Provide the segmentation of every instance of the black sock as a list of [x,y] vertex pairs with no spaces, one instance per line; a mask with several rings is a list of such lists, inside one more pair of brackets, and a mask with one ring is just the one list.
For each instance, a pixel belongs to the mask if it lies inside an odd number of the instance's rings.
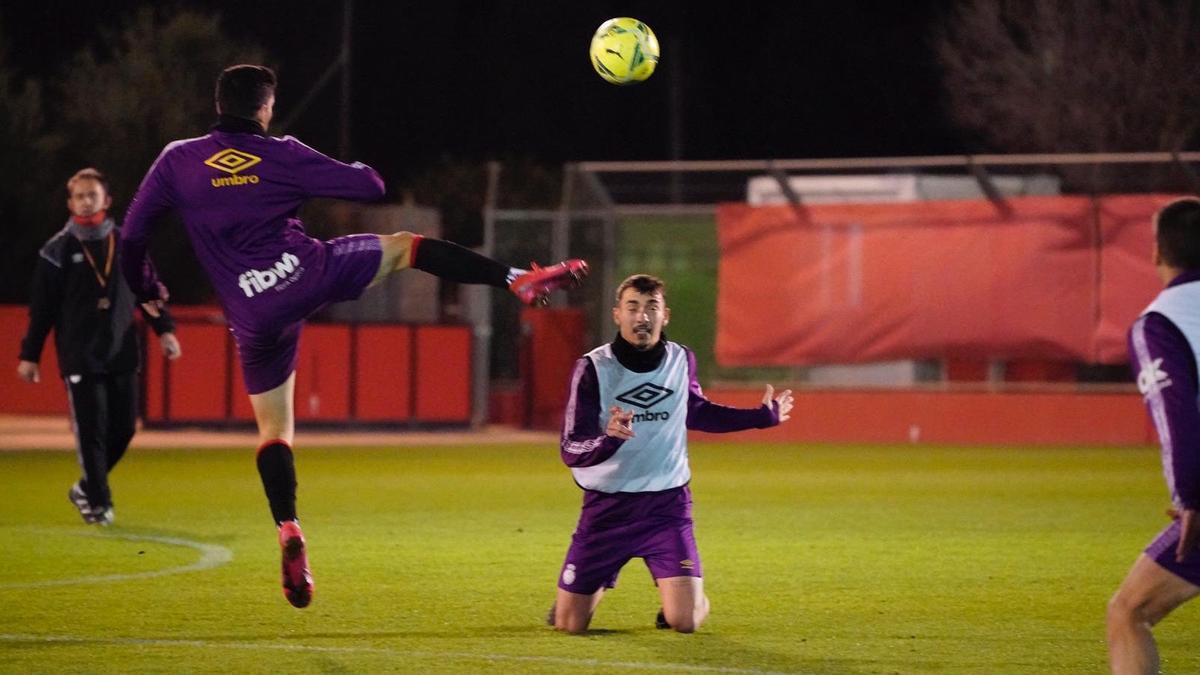
[[452,242],[434,238],[416,237],[413,242],[411,266],[447,280],[467,284],[484,284],[507,289],[510,267]]
[[261,446],[257,455],[257,465],[273,517],[277,525],[283,522],[296,519],[296,479],[293,454],[290,446],[282,440],[275,440]]

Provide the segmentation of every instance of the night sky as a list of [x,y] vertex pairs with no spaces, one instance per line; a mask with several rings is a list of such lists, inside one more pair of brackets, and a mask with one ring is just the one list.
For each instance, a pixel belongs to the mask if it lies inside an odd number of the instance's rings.
[[[949,4],[914,0],[901,3],[851,2],[775,2],[707,3],[683,1],[625,2],[442,0],[427,2],[357,2],[354,8],[353,155],[400,179],[441,157],[473,159],[528,157],[554,165],[565,160],[662,159],[671,157],[669,91],[674,60],[682,83],[683,159],[883,156],[958,153],[972,150],[946,117],[930,37]],[[281,121],[338,52],[341,2],[226,2],[194,0],[178,6],[221,13],[226,33],[262,44],[281,77],[275,117]],[[100,29],[115,27],[142,2],[79,3],[56,0],[0,7],[10,64],[23,74],[49,75],[64,68],[70,54]],[[592,32],[606,18],[624,15],[642,19],[654,29],[664,49],[658,71],[648,82],[623,88],[605,83],[592,70],[586,54]],[[337,148],[337,86],[335,81],[289,132],[331,155]]]

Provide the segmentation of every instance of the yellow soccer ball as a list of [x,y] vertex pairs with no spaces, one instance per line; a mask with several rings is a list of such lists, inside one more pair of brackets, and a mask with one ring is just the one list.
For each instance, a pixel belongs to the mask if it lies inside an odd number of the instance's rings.
[[605,80],[614,84],[622,85],[646,80],[654,71],[659,59],[660,50],[658,41],[652,30],[645,23],[633,18],[622,17],[606,20],[596,31],[590,44],[590,58],[597,73]]

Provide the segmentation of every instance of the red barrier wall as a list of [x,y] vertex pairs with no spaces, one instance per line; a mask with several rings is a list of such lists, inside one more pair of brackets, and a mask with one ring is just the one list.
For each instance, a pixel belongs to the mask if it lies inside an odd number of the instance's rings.
[[584,352],[584,321],[582,310],[574,308],[557,309],[527,308],[521,314],[522,336],[520,362],[526,409],[525,418],[529,427],[545,429],[560,429],[569,392],[570,376],[575,362]]
[[1150,215],[1172,196],[1115,197],[1094,201],[1084,197],[1028,197],[1008,200],[1013,212],[1003,215],[987,200],[880,204],[823,205],[802,208],[723,205],[717,212],[720,244],[717,361],[733,366],[851,363],[905,358],[1038,359],[1117,363],[1125,361],[1124,330],[1161,286],[1150,263]]
[[0,373],[0,410],[7,414],[66,414],[67,402],[65,386],[58,368],[53,331],[47,338],[40,362],[41,383],[32,384],[21,381],[15,375],[21,341],[28,327],[28,314],[25,306],[1,305],[0,310],[0,346],[11,358],[0,362],[6,366]]
[[405,421],[413,418],[415,354],[413,343],[414,330],[412,326],[378,326],[361,326],[357,332],[354,353],[354,369],[355,373],[353,394],[357,419],[368,421]]
[[[738,440],[804,443],[921,443],[979,445],[1057,446],[1070,445],[1143,445],[1157,442],[1138,393],[1087,393],[903,391],[823,391],[796,392],[792,420],[770,429],[739,432]],[[762,389],[710,388],[704,393],[718,403],[746,407],[761,405]],[[694,440],[717,440],[717,435],[692,432]]]
[[350,419],[350,370],[352,354],[350,348],[350,327],[345,325],[314,324],[305,326],[302,333],[298,354],[295,395],[297,420],[333,421]]
[[418,329],[415,340],[416,350],[416,360],[415,377],[419,385],[416,396],[414,413],[417,419],[432,421],[466,421],[470,419],[471,397],[471,337],[469,329],[462,327],[438,326],[423,326]]

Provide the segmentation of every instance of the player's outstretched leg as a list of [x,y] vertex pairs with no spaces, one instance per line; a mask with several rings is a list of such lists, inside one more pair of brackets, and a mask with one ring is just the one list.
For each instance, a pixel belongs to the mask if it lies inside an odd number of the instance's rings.
[[448,241],[401,232],[391,235],[380,236],[382,252],[379,269],[372,283],[376,283],[392,272],[412,267],[456,283],[489,285],[510,290],[525,304],[544,304],[549,293],[561,289],[577,286],[588,273],[588,265],[584,260],[573,259],[545,267],[534,266],[529,270],[514,268]]
[[546,303],[548,294],[555,290],[575,287],[579,285],[589,272],[587,263],[579,259],[571,259],[544,268],[533,263],[531,270],[515,278],[509,285],[509,289],[523,302],[530,305]]

